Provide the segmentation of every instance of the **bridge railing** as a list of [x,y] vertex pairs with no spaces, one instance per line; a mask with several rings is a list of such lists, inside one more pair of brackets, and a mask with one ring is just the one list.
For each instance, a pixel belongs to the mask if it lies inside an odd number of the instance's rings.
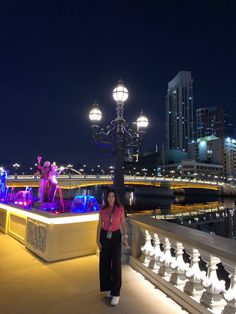
[[160,221],[146,216],[130,217],[131,229],[131,250],[130,263],[132,267],[141,273],[170,297],[180,304],[191,313],[236,313],[236,241],[209,234],[182,226],[176,225],[170,222]]
[[[210,181],[206,181],[193,179],[179,178],[170,178],[158,176],[140,176],[126,175],[125,177],[125,181],[131,181],[136,182],[134,181],[162,182],[186,182],[198,184],[204,184],[219,185],[223,185],[226,184],[222,182]],[[67,180],[71,179],[78,180],[112,180],[114,176],[110,175],[98,175],[100,174],[92,175],[85,175],[87,174],[79,175],[72,174],[68,175],[61,175],[57,178],[60,180]],[[39,180],[41,176],[33,175],[9,175],[7,179],[7,180],[11,181],[15,180],[19,181],[28,180]]]

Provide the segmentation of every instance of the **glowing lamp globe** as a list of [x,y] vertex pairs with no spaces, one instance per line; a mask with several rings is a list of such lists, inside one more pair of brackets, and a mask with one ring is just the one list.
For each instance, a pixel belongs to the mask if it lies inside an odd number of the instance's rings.
[[137,125],[138,129],[146,129],[147,125],[148,127],[149,122],[147,117],[141,112],[141,113],[138,119],[137,120]]
[[102,117],[102,113],[97,104],[95,104],[89,114],[89,119],[93,122],[98,122],[100,121]]
[[128,98],[129,94],[128,96],[128,89],[124,86],[123,82],[119,82],[117,86],[114,88],[113,93],[113,97],[115,101],[121,103],[125,102]]

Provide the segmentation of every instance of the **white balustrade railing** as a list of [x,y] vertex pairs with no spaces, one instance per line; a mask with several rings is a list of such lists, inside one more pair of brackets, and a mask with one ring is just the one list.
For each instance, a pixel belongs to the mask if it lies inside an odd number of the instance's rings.
[[[179,303],[187,310],[191,313],[214,313],[229,314],[236,313],[236,241],[189,228],[164,221],[159,221],[151,217],[143,216],[136,216],[130,218],[132,238],[131,239],[131,250],[130,265],[140,272],[173,299]],[[221,263],[223,267],[224,278],[222,272],[218,278],[219,272],[218,265]],[[226,290],[226,280],[231,281],[229,286]],[[225,277],[229,276],[229,280]]]

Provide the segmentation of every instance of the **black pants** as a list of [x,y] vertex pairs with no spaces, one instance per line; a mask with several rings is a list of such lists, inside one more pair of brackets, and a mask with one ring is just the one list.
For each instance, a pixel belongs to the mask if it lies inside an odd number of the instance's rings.
[[99,269],[100,279],[100,291],[107,291],[111,290],[111,296],[120,296],[121,280],[122,282],[121,275],[121,234],[120,230],[112,232],[112,239],[106,239],[107,231],[101,228],[100,238],[100,242],[102,246],[100,253]]

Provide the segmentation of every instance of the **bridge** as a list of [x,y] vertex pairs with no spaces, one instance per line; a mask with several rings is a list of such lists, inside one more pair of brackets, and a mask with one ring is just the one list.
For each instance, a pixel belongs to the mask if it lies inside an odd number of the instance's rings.
[[[202,189],[220,191],[229,189],[231,186],[222,182],[212,181],[206,181],[194,179],[167,178],[165,177],[130,176],[125,176],[124,181],[126,185],[130,185],[160,187],[164,187],[168,188],[172,190],[185,189]],[[113,181],[112,180],[112,176],[108,175],[61,175],[58,179],[60,187],[64,189],[73,189],[83,187],[102,185],[111,185]],[[34,175],[20,175],[16,176],[8,176],[7,181],[7,186],[12,187],[24,187],[28,186],[37,188],[39,186],[39,182],[40,178]],[[234,189],[233,187],[230,188]]]

